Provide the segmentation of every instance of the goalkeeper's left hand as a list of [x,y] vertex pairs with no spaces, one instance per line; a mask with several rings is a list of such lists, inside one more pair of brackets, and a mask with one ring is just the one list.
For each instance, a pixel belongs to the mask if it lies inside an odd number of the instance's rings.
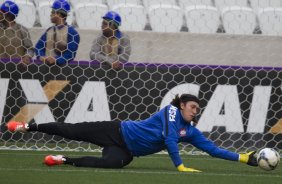
[[251,166],[258,166],[257,159],[254,155],[256,152],[257,151],[253,151],[251,152],[240,154],[239,155],[239,161],[243,163],[245,163]]
[[191,168],[188,168],[186,167],[182,164],[177,167],[178,171],[183,172],[202,172],[202,171]]

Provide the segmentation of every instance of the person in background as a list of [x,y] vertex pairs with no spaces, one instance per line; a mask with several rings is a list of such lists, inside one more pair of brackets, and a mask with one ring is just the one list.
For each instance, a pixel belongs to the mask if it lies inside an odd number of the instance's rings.
[[80,42],[80,37],[77,31],[72,26],[68,25],[66,21],[68,14],[70,11],[70,5],[68,1],[64,0],[55,0],[52,6],[51,17],[51,22],[55,25],[48,28],[38,41],[35,47],[36,57],[41,61],[47,64],[51,65],[56,64],[61,65],[66,63],[74,59]]
[[49,166],[65,164],[80,167],[109,168],[121,168],[127,165],[132,161],[134,157],[144,156],[160,152],[166,148],[172,161],[177,170],[183,172],[200,172],[202,171],[189,167],[185,167],[179,153],[178,142],[184,142],[190,144],[214,157],[232,161],[238,161],[253,166],[258,166],[254,151],[240,154],[218,147],[210,140],[206,138],[200,130],[198,130],[192,122],[195,121],[195,117],[199,111],[199,100],[196,96],[189,94],[183,94],[180,96],[177,94],[171,103],[147,119],[138,121],[102,121],[84,122],[73,124],[67,123],[53,122],[41,124],[20,122],[16,121],[11,121],[6,124],[7,128],[12,132],[32,132],[34,131],[46,133],[52,135],[58,135],[73,140],[90,142],[99,146],[103,147],[102,157],[86,156],[77,158],[67,157],[63,155],[47,155],[44,160],[45,164]]
[[102,25],[102,34],[97,37],[93,42],[92,47],[90,53],[90,58],[91,60],[95,60],[100,62],[103,64],[111,66],[113,69],[117,69],[121,67],[122,64],[128,62],[131,52],[131,47],[130,38],[124,33],[119,30],[119,28],[121,25],[121,18],[119,14],[113,11],[109,11],[101,18],[103,18]]
[[15,2],[10,1],[6,1],[1,5],[0,10],[0,58],[3,59],[13,60],[14,59],[19,59],[22,63],[26,64],[30,63],[31,60],[34,55],[34,51],[33,46],[28,29],[22,25],[17,23],[16,22],[15,20],[18,15],[19,11],[19,7],[18,6]]

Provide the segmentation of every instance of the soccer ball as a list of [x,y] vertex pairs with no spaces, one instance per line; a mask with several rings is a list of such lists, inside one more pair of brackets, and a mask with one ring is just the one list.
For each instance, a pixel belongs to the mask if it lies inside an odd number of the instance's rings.
[[258,154],[257,159],[258,165],[261,169],[266,170],[268,171],[273,170],[277,167],[280,161],[280,156],[278,152],[271,148],[263,148]]

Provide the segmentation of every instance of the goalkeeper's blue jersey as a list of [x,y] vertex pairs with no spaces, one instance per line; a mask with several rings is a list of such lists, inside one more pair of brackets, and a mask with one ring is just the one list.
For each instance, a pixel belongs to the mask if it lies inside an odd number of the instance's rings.
[[217,147],[214,143],[206,138],[196,127],[192,126],[190,122],[186,122],[183,118],[178,108],[172,105],[168,105],[155,114],[149,118],[145,120],[139,121],[122,121],[121,126],[122,134],[128,148],[134,156],[142,156],[151,154],[156,153],[162,150],[167,149],[170,156],[173,161],[175,166],[179,166],[182,162],[179,154],[178,145],[179,142],[186,142],[191,144],[201,150],[206,152],[212,156],[220,158],[234,161],[238,161],[239,157],[239,154]]

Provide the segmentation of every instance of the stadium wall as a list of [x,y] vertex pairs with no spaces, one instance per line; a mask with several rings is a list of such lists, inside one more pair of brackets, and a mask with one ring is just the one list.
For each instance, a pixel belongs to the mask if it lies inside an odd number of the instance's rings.
[[[125,32],[131,37],[132,49],[132,53],[129,62],[146,63],[164,63],[179,64],[230,65],[235,66],[258,66],[281,67],[282,55],[281,49],[282,47],[282,37],[271,36],[253,35],[244,36],[234,35],[229,35],[221,33],[215,34],[193,34],[185,32],[175,33],[159,33],[148,31],[142,32]],[[102,32],[98,30],[84,30],[78,29],[81,39],[77,55],[76,60],[80,60],[88,61],[92,42],[97,35]],[[45,30],[40,28],[33,28],[29,30],[34,44],[35,44]]]

